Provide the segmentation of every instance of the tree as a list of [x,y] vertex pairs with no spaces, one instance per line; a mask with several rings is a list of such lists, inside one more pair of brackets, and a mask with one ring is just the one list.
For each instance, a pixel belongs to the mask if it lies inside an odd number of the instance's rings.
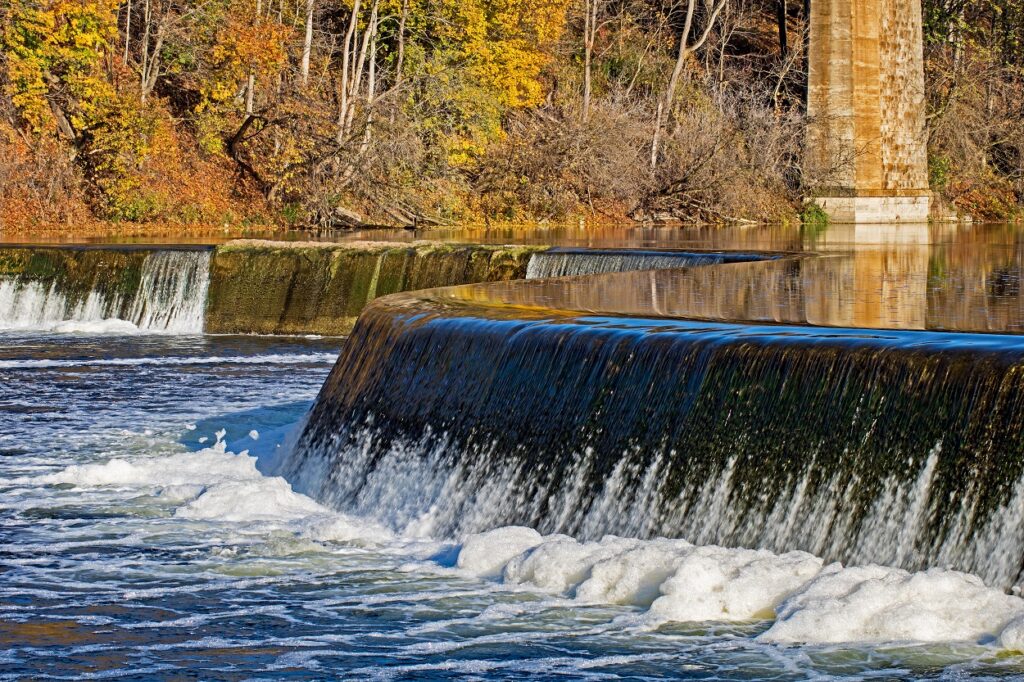
[[[671,118],[677,87],[687,61],[691,55],[702,47],[710,35],[721,12],[730,0],[712,0],[704,9],[704,25],[702,30],[697,28],[695,18],[697,7],[697,0],[686,0],[686,10],[684,23],[679,37],[675,63],[662,101],[659,102],[653,130],[650,158],[651,169],[657,166],[660,139],[665,118]],[[695,31],[700,31],[694,36],[690,35]]]

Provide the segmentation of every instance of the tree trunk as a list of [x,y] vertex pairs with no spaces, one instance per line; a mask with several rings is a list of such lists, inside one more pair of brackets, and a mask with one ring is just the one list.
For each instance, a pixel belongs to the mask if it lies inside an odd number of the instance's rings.
[[589,118],[592,93],[592,63],[593,49],[596,35],[597,11],[599,0],[585,0],[584,8],[585,12],[584,31],[584,82],[581,118],[585,124]]
[[360,0],[354,0],[351,16],[342,47],[341,82],[339,96],[339,108],[337,122],[336,141],[340,146],[344,141],[347,131],[346,126],[348,107],[349,73],[351,54],[351,48],[355,35],[360,7]]
[[379,0],[373,0],[370,16],[366,29],[361,41],[358,45],[356,58],[353,65],[353,72],[348,99],[348,110],[345,123],[346,131],[351,131],[353,126],[357,101],[361,87],[364,70],[370,51],[371,40],[375,40],[379,5]]
[[[254,103],[255,85],[256,79],[254,70],[250,68],[247,79],[247,83],[245,103],[245,112],[247,116],[252,116],[254,109]],[[257,23],[262,16],[262,0],[257,0],[256,5],[256,14],[255,16]]]
[[707,40],[721,12],[729,0],[715,0],[713,5],[709,3],[708,7],[709,13],[706,26],[698,39],[690,45],[690,33],[693,27],[693,21],[696,5],[696,0],[688,0],[688,6],[683,30],[679,42],[676,61],[663,100],[658,107],[652,139],[651,152],[651,169],[656,168],[662,127],[666,120],[671,118],[678,83],[689,55],[701,48]]
[[[405,31],[409,9],[409,0],[403,0],[402,5],[398,28],[397,43],[397,53],[393,86],[396,91],[403,82],[403,74],[405,51]],[[397,97],[395,103],[392,105],[389,119],[392,124],[395,122],[399,108],[401,104],[401,98]]]
[[403,0],[398,29],[398,42],[397,46],[396,69],[394,83],[395,87],[399,86],[402,82],[405,51],[405,31],[409,10],[409,0]]
[[132,8],[132,0],[127,0],[127,6],[125,28],[125,36],[124,57],[123,62],[127,67],[130,51],[129,52],[130,43],[131,18]]
[[147,93],[146,89],[149,48],[150,25],[151,19],[151,5],[150,0],[145,0],[143,16],[144,26],[142,45],[142,61],[140,73],[140,97],[142,102],[145,102]]
[[307,85],[309,74],[313,32],[314,10],[315,0],[306,0],[306,10],[305,31],[300,71],[303,86]]
[[788,39],[787,20],[788,16],[787,7],[787,0],[776,0],[776,8],[779,44],[781,57],[784,59],[788,56],[789,49],[788,44]]

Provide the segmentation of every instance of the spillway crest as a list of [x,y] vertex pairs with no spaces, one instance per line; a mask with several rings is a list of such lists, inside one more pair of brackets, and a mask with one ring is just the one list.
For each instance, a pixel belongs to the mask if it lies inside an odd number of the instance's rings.
[[846,330],[589,317],[533,319],[478,315],[468,308],[427,311],[392,296],[366,309],[320,395],[283,472],[299,489],[338,509],[375,517],[404,532],[455,536],[515,523],[592,540],[608,533],[634,537],[680,537],[694,543],[806,551],[829,560],[893,565],[915,570],[940,564],[978,574],[990,584],[1009,587],[1019,581],[1024,544],[1024,343],[1015,337]]
[[715,253],[629,250],[556,248],[531,255],[526,274],[527,279],[586,275],[619,272],[694,267],[752,260],[760,260],[765,257],[735,253]]

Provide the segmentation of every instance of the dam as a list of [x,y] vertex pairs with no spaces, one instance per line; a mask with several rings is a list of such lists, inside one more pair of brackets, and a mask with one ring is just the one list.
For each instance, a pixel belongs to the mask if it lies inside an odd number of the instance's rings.
[[6,577],[0,593],[1,668],[17,672],[50,657],[56,670],[169,676],[202,662],[209,674],[371,678],[460,675],[677,677],[686,666],[720,679],[1017,678],[1024,674],[1024,574],[1024,360],[1023,241],[1014,226],[881,229],[837,226],[818,232],[785,229],[549,231],[512,235],[502,231],[354,234],[325,243],[230,242],[193,245],[5,246],[0,254],[0,493]]

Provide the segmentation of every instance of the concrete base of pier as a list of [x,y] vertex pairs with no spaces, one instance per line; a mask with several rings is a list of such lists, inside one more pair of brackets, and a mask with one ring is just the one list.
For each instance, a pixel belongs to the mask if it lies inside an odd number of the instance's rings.
[[902,223],[924,223],[928,221],[930,205],[930,196],[893,196],[819,197],[814,200],[828,215],[830,222],[838,224],[879,224]]

